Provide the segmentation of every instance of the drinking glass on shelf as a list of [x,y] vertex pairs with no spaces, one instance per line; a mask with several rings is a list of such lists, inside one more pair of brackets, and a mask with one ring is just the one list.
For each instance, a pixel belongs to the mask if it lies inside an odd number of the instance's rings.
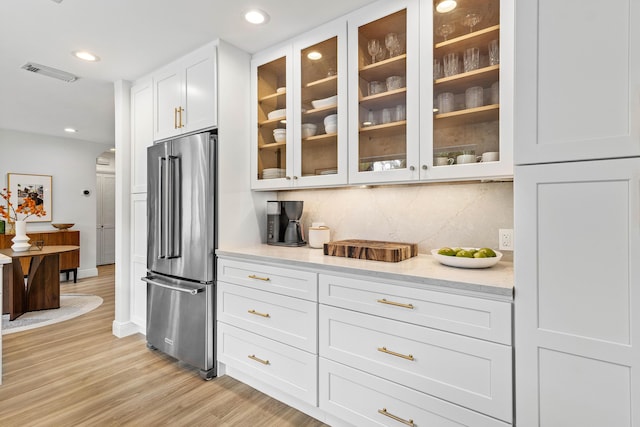
[[436,29],[436,34],[443,37],[444,41],[446,41],[448,36],[448,35],[452,34],[455,30],[455,25],[451,23],[446,23],[439,25]]
[[434,79],[435,80],[436,80],[443,77],[443,69],[442,64],[439,59],[434,59],[433,71]]
[[472,47],[465,50],[464,53],[463,58],[464,72],[468,72],[479,68],[479,48]]
[[381,49],[380,41],[376,39],[373,39],[368,41],[368,51],[372,58],[371,64],[376,62],[376,57],[378,56],[379,52]]
[[458,73],[458,53],[449,53],[443,57],[444,69],[444,76],[447,77],[452,76]]
[[500,60],[499,55],[499,42],[497,39],[491,41],[488,46],[489,55],[489,59],[490,65],[495,65],[499,64]]
[[390,58],[397,55],[399,50],[399,46],[400,46],[398,35],[395,33],[388,33],[385,37],[385,45],[389,52],[389,56]]
[[479,13],[471,11],[470,11],[463,17],[462,21],[462,25],[465,26],[469,27],[469,33],[473,32],[473,28],[479,23],[482,21],[482,17]]

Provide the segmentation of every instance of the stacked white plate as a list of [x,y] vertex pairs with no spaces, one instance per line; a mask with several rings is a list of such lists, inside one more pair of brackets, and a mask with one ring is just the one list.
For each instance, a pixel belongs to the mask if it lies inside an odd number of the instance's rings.
[[263,179],[268,179],[281,178],[285,177],[286,171],[286,169],[276,168],[265,168],[267,169],[263,169],[262,176]]

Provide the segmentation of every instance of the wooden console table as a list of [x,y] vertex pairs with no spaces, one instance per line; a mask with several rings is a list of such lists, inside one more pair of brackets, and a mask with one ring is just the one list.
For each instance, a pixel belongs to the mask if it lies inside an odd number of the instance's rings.
[[[29,243],[35,246],[36,241],[42,240],[45,246],[72,245],[80,246],[80,232],[77,230],[66,230],[64,231],[52,230],[50,231],[27,231],[27,235],[30,239]],[[80,256],[79,249],[73,251],[60,254],[60,263],[59,268],[61,273],[66,273],[66,279],[69,280],[69,273],[73,273],[74,283],[77,282],[77,271],[79,267]],[[15,235],[4,235],[0,234],[0,249],[9,249],[13,243],[11,240]],[[28,271],[29,265],[29,259],[24,257],[21,261],[23,271]]]
[[[3,304],[7,307],[2,311],[9,314],[9,319],[13,320],[26,312],[47,309],[60,308],[60,278],[59,274],[60,254],[80,249],[78,246],[67,245],[65,246],[45,246],[40,250],[34,250],[15,252],[10,249],[0,249],[1,254],[11,257],[13,274],[9,281],[5,281],[6,286],[3,292],[4,299]],[[26,285],[24,279],[25,275],[22,268],[21,258],[30,258]]]

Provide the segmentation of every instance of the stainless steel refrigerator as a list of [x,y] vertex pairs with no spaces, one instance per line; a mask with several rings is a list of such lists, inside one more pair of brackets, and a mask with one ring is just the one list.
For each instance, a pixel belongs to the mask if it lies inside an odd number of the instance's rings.
[[143,279],[147,284],[147,327],[146,331],[147,347],[161,351],[177,359],[200,369],[201,376],[206,379],[216,376],[215,355],[215,277],[216,219],[216,154],[217,134],[212,131],[192,135],[173,140],[157,143],[148,148],[147,168],[148,178],[147,214],[148,218],[147,234],[147,276]]

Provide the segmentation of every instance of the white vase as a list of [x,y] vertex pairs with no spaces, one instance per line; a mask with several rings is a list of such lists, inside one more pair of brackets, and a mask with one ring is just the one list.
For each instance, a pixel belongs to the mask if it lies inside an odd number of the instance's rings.
[[14,252],[26,251],[30,249],[31,245],[28,243],[30,239],[26,234],[26,221],[15,221],[15,236],[11,239],[14,243],[11,247]]

